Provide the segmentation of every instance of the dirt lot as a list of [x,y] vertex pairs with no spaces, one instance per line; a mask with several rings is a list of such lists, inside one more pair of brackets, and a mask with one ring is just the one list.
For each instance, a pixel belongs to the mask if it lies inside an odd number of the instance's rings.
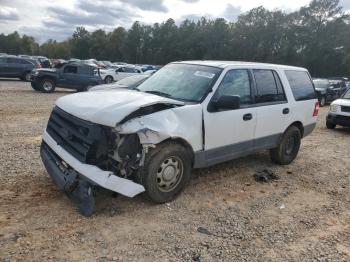
[[[302,147],[297,160],[289,166],[281,167],[271,163],[268,154],[264,152],[199,171],[194,171],[192,182],[174,202],[164,205],[154,205],[139,197],[129,199],[121,196],[113,197],[110,192],[99,192],[95,216],[88,218],[81,217],[66,197],[56,189],[44,169],[39,156],[39,149],[42,131],[45,126],[56,98],[71,92],[62,90],[52,94],[35,93],[28,83],[2,80],[0,86],[0,261],[192,261],[350,261],[350,157],[350,130],[339,128],[334,131],[326,130],[324,120],[328,108],[322,108],[317,127],[313,134],[303,140]],[[264,185],[253,179],[255,171],[262,168],[271,168],[281,179]]]

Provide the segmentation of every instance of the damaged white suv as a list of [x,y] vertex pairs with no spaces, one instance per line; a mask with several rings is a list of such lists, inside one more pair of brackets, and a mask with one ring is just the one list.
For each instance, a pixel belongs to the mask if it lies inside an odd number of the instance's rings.
[[95,203],[95,189],[101,187],[131,197],[143,192],[150,200],[160,203],[171,201],[183,189],[190,179],[192,168],[206,167],[269,148],[272,161],[282,165],[291,163],[297,156],[302,138],[311,133],[315,126],[319,107],[312,81],[307,70],[302,68],[277,65],[236,62],[204,61],[173,62],[164,67],[134,90],[125,89],[78,93],[60,98],[56,103],[43,136],[41,155],[44,165],[58,187],[72,199],[81,214],[88,216],[92,214]]

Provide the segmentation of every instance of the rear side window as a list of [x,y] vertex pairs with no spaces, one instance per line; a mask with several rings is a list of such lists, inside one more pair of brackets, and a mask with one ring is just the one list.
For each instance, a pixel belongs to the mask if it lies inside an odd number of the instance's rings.
[[32,64],[32,63],[26,60],[20,60],[20,63],[23,64]]
[[296,101],[300,101],[307,100],[316,99],[316,95],[312,81],[308,73],[304,71],[300,71],[286,70],[285,73],[291,87],[292,91],[293,94]]
[[93,72],[94,68],[90,67],[79,67],[79,74],[89,75],[93,75]]
[[15,64],[20,64],[20,59],[14,58],[8,58],[8,63]]
[[286,101],[286,99],[282,85],[277,73],[271,70],[266,70],[256,69],[258,70],[253,70],[255,81],[256,81],[257,91],[256,100],[255,98],[256,103],[262,103],[275,102]]

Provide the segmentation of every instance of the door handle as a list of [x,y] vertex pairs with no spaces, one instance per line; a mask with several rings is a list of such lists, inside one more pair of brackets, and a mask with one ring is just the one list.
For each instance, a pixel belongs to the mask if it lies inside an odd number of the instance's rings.
[[282,112],[284,113],[282,114],[289,114],[290,111],[289,108],[284,108]]
[[244,121],[248,121],[252,119],[253,117],[251,113],[250,113],[243,115],[243,119]]

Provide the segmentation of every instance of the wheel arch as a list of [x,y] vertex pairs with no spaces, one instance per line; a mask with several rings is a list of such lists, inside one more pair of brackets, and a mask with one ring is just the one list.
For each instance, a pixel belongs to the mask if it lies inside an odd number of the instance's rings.
[[188,152],[190,156],[191,163],[192,167],[194,163],[194,152],[192,147],[189,142],[184,139],[180,137],[170,137],[157,144],[162,144],[166,143],[171,142],[179,144],[185,148]]
[[45,79],[49,79],[52,80],[56,85],[57,81],[56,77],[48,75],[43,75],[45,76],[40,76],[39,75],[38,80],[41,81]]
[[292,126],[294,126],[298,128],[300,132],[302,138],[304,135],[304,126],[301,121],[296,121],[294,122],[290,125],[289,125],[285,131],[285,132]]

